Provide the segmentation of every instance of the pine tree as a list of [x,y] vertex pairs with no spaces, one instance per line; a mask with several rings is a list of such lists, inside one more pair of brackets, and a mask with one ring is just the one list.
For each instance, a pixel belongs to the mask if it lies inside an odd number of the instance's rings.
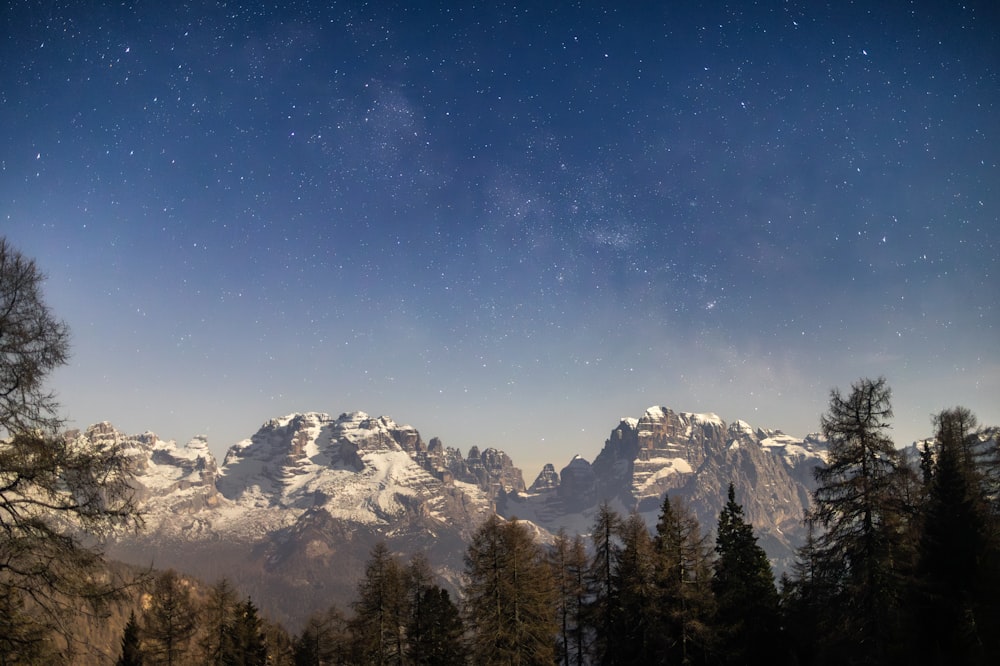
[[448,592],[436,584],[429,562],[421,552],[412,557],[404,572],[406,595],[406,646],[405,653],[408,664],[421,665],[465,664],[463,638],[464,631],[459,610],[452,601]]
[[679,499],[672,500],[665,494],[654,540],[656,559],[656,574],[659,634],[661,642],[659,663],[678,663],[689,664],[706,663],[710,656],[713,642],[712,623],[714,601],[711,588],[711,566],[708,546],[695,516]]
[[621,523],[619,535],[622,546],[614,562],[613,573],[615,596],[614,631],[618,645],[616,661],[623,664],[652,664],[659,653],[659,628],[656,618],[659,603],[656,581],[656,557],[651,536],[643,518],[635,512]]
[[953,408],[935,416],[937,453],[930,484],[918,549],[916,597],[918,655],[924,663],[997,663],[1000,659],[999,644],[992,630],[1000,621],[997,611],[1000,590],[991,565],[997,557],[990,533],[988,503],[982,492],[981,460],[976,454],[976,419],[966,408]]
[[334,605],[323,612],[313,614],[307,621],[302,633],[293,643],[294,666],[330,666],[350,663],[350,639],[347,628],[347,622],[342,612]]
[[143,642],[146,647],[146,653],[152,663],[173,666],[181,663],[188,650],[188,645],[196,626],[196,613],[187,584],[172,570],[168,570],[156,578],[148,607],[143,614],[142,631]]
[[475,533],[467,550],[464,593],[468,625],[471,631],[470,649],[472,662],[483,666],[551,664],[554,659],[556,600],[551,578],[543,553],[526,527],[516,520],[505,521],[493,514]]
[[724,664],[763,664],[776,662],[778,637],[778,597],[773,575],[766,553],[758,544],[751,525],[744,520],[743,506],[736,502],[734,485],[729,483],[727,503],[719,515],[715,550],[717,554],[712,581],[712,588],[716,603],[716,628],[720,642],[719,653]]
[[[794,656],[794,662],[803,664],[824,663],[818,658],[821,651],[826,654],[822,638],[830,629],[826,624],[830,609],[839,603],[836,591],[844,571],[821,561],[815,535],[815,523],[806,519],[807,536],[805,542],[797,551],[791,575],[783,577],[781,589],[781,614],[786,643]],[[830,658],[827,662],[836,664],[836,659]]]
[[837,389],[832,390],[829,411],[821,419],[822,430],[829,443],[828,463],[814,472],[819,486],[814,493],[813,519],[825,530],[817,539],[817,551],[821,566],[843,573],[837,582],[837,602],[828,609],[833,615],[828,618],[827,651],[861,663],[886,663],[898,647],[901,594],[909,556],[905,539],[909,510],[900,491],[911,485],[906,476],[910,474],[886,433],[892,413],[891,392],[884,378],[874,380],[864,379],[852,385],[851,394],[845,398]]
[[209,591],[208,597],[200,613],[200,624],[204,635],[199,642],[203,663],[218,665],[224,663],[224,657],[229,651],[230,628],[233,622],[237,603],[236,593],[227,578],[221,578]]
[[234,610],[233,617],[227,629],[226,651],[222,662],[228,666],[264,666],[268,660],[268,654],[263,622],[260,617],[256,606],[249,597],[245,602],[238,604]]
[[423,587],[418,604],[419,612],[412,613],[408,629],[408,648],[409,664],[416,666],[463,666],[466,662],[463,641],[464,628],[459,610],[452,601],[448,592],[436,585]]
[[587,593],[586,582],[588,563],[585,546],[579,534],[571,540],[564,529],[559,529],[553,545],[549,552],[549,561],[556,590],[559,637],[557,648],[557,661],[565,666],[573,664],[582,666],[586,658],[586,622],[585,615]]
[[614,574],[614,564],[620,554],[620,545],[618,539],[622,519],[605,501],[600,505],[591,534],[594,552],[588,576],[588,585],[590,600],[587,611],[587,616],[594,635],[594,662],[604,666],[616,664],[620,655],[620,645],[615,629],[615,614],[618,602]]
[[271,621],[265,617],[261,617],[261,628],[266,651],[266,663],[270,666],[294,666],[294,645],[293,638],[280,623]]
[[134,611],[131,613],[123,631],[120,656],[116,662],[116,666],[143,666],[143,657],[140,643],[139,626]]
[[352,604],[355,614],[349,625],[356,659],[364,663],[382,666],[402,663],[404,658],[404,632],[406,620],[406,595],[403,571],[396,557],[391,554],[384,542],[379,542],[372,550],[363,579],[359,583],[357,600]]

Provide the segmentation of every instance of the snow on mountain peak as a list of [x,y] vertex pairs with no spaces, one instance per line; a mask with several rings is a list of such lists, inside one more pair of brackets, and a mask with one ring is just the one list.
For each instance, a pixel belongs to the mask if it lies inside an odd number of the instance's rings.
[[399,426],[386,416],[372,417],[363,412],[345,412],[335,419],[324,413],[311,412],[291,415],[268,421],[249,439],[231,448],[220,471],[218,486],[224,496],[237,504],[261,507],[304,509],[322,505],[331,515],[363,523],[378,522],[407,510],[405,497],[417,496],[420,487],[440,483],[411,457],[410,452],[427,450],[417,431],[410,426]]
[[646,410],[644,415],[654,420],[660,420],[664,419],[669,411],[665,407],[659,406],[651,406]]
[[714,413],[695,413],[685,412],[680,415],[687,418],[693,423],[705,424],[715,426],[722,428],[726,426],[723,421],[719,416]]
[[755,434],[755,429],[748,423],[742,420],[738,420],[729,425],[729,436],[735,438],[742,436],[746,437],[753,438]]

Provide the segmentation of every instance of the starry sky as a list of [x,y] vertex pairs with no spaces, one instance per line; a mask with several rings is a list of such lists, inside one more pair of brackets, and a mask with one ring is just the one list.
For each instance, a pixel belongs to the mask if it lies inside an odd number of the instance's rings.
[[459,448],[495,446],[508,451],[530,482],[544,461],[561,468],[577,452],[592,460],[619,419],[659,404],[804,435],[817,430],[832,388],[884,374],[893,388],[897,445],[931,434],[930,414],[961,403],[987,424],[1000,424],[1000,12],[994,2],[309,2],[4,2],[0,25],[0,233],[46,271],[46,301],[72,327],[73,357],[50,381],[72,426],[108,420],[127,432],[151,431],[180,443],[204,433],[217,456],[271,418],[297,411],[382,413]]

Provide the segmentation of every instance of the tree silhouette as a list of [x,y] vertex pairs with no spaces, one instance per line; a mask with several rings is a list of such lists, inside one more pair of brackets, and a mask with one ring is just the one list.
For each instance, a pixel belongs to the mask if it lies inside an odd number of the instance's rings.
[[190,593],[189,585],[179,577],[175,571],[169,570],[156,577],[150,596],[149,605],[143,614],[142,627],[142,636],[148,657],[152,663],[170,666],[182,663],[182,659],[187,655],[189,643],[196,629],[196,611]]
[[406,603],[403,571],[397,559],[390,552],[384,542],[379,542],[372,550],[364,576],[358,587],[358,597],[352,605],[356,615],[349,623],[356,658],[363,663],[380,665],[401,664],[404,658],[403,636],[406,620]]
[[0,601],[16,611],[6,616],[4,634],[12,640],[26,640],[49,628],[59,628],[69,643],[67,657],[71,656],[74,638],[66,628],[82,612],[101,612],[110,601],[121,600],[128,583],[105,571],[101,552],[90,544],[92,539],[142,525],[131,487],[131,462],[124,450],[114,443],[82,444],[57,432],[62,424],[53,396],[43,386],[50,372],[66,362],[68,354],[68,329],[53,316],[40,294],[43,276],[32,260],[26,258],[0,237]]
[[115,666],[143,666],[143,656],[140,641],[140,629],[133,610],[130,615],[124,629],[121,644],[121,652]]
[[688,507],[679,499],[672,499],[665,494],[655,536],[657,598],[663,663],[703,663],[708,660],[713,642],[712,619],[714,601],[711,588],[711,566],[706,538],[702,535],[698,521]]
[[887,433],[892,414],[891,393],[885,378],[863,379],[853,384],[851,393],[845,397],[836,388],[831,393],[829,410],[821,419],[822,430],[829,443],[829,462],[814,473],[819,486],[815,491],[812,518],[825,530],[817,538],[816,555],[828,578],[836,571],[835,599],[828,609],[832,615],[828,620],[836,630],[825,632],[831,640],[827,647],[834,654],[865,663],[884,663],[891,658],[890,651],[897,647],[901,597],[908,558],[904,536],[909,509],[900,493],[909,485],[908,472]]
[[583,539],[578,535],[571,539],[564,529],[559,529],[555,541],[549,552],[549,563],[555,583],[559,632],[557,651],[557,660],[565,666],[575,664],[582,666],[587,659],[587,628],[585,615],[587,606],[587,573],[589,564]]
[[607,665],[617,663],[620,653],[620,645],[615,629],[615,614],[617,606],[617,591],[614,575],[614,564],[618,558],[621,547],[618,540],[622,519],[605,500],[600,506],[591,533],[593,548],[593,556],[588,577],[589,601],[587,615],[595,637],[594,644],[594,659],[597,664]]
[[742,505],[736,502],[734,485],[729,483],[727,503],[719,515],[715,550],[717,554],[712,581],[716,604],[716,626],[720,641],[719,652],[725,663],[736,664],[772,663],[777,660],[775,650],[778,637],[778,597],[771,568],[766,553],[758,544],[751,524],[745,522]]
[[660,628],[657,622],[658,600],[656,582],[656,557],[651,536],[643,518],[636,513],[632,513],[620,525],[619,535],[622,546],[614,562],[613,573],[615,596],[614,631],[618,644],[616,662],[624,664],[652,664],[659,653]]
[[478,665],[517,665],[550,664],[554,661],[555,625],[555,595],[549,568],[544,559],[544,554],[526,527],[516,520],[505,521],[492,514],[474,535],[467,551],[464,593],[468,625],[472,633],[470,641],[471,660]]
[[1000,658],[999,643],[989,628],[997,626],[999,589],[994,564],[996,560],[990,532],[990,519],[987,500],[981,492],[979,462],[975,454],[976,420],[967,409],[961,407],[943,411],[935,417],[937,454],[928,490],[928,496],[918,548],[916,609],[917,613],[917,641],[920,659],[925,663],[996,663]]
[[228,627],[228,638],[224,655],[223,663],[229,666],[264,666],[268,661],[268,652],[264,632],[264,627],[255,604],[248,598],[245,602],[239,603],[234,610],[233,618]]
[[201,610],[199,622],[202,628],[203,635],[199,642],[204,663],[218,665],[224,663],[224,659],[229,650],[230,628],[233,622],[237,603],[236,593],[227,579],[222,577],[209,591],[208,597]]

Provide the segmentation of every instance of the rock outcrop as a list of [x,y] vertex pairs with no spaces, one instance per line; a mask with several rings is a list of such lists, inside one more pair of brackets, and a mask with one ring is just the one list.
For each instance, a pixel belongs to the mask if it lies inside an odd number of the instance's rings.
[[634,511],[642,515],[652,529],[658,518],[664,494],[682,498],[691,506],[706,533],[714,530],[718,515],[725,502],[728,483],[733,483],[748,520],[754,524],[761,543],[780,572],[790,566],[795,548],[803,541],[803,519],[814,485],[811,471],[825,459],[825,443],[815,435],[800,440],[777,431],[756,429],[741,420],[729,425],[714,414],[676,413],[665,407],[648,408],[641,418],[623,418],[612,432],[592,465],[578,455],[562,470],[557,487],[539,485],[518,496],[511,496],[504,505],[504,513],[533,521],[553,532],[561,527],[570,531],[588,529],[599,504],[605,500],[622,513]]

